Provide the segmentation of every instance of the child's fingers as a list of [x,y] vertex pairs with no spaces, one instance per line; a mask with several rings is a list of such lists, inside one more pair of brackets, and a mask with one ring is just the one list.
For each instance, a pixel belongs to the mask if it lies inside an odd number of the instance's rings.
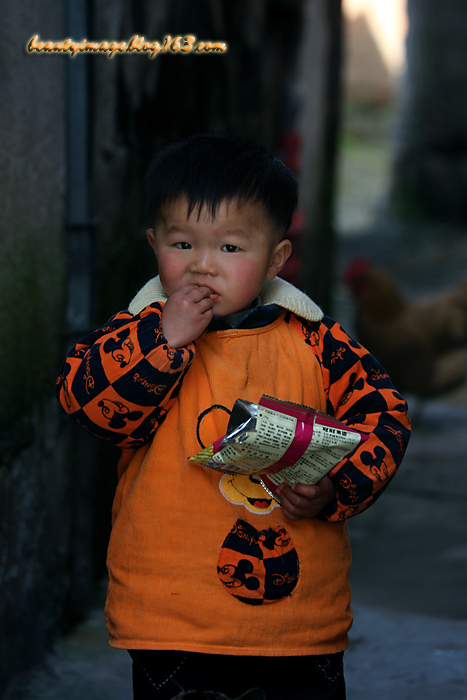
[[332,499],[336,494],[336,490],[330,477],[326,475],[327,476],[322,477],[320,481],[313,485],[297,483],[292,485],[292,491],[296,494],[303,496],[308,499],[325,499],[328,501]]
[[210,297],[210,289],[204,288],[193,285],[190,285],[173,294],[166,303],[166,307],[173,308],[174,313],[190,314],[194,311],[203,313],[205,311],[213,307],[214,302]]
[[305,506],[309,501],[309,500],[317,497],[319,493],[319,489],[316,485],[298,484],[294,484],[291,488],[285,484],[280,485],[280,491],[283,496],[286,497],[289,503],[297,507]]
[[311,499],[316,498],[320,495],[321,489],[319,483],[312,485],[308,484],[297,483],[292,485],[291,490],[294,495],[298,495],[299,497],[303,497],[307,499]]
[[316,513],[312,510],[308,509],[304,510],[295,506],[291,505],[284,500],[281,507],[283,513],[288,520],[295,521],[313,517]]
[[198,287],[199,292],[195,290],[188,298],[189,302],[194,304],[197,310],[199,310],[203,313],[207,310],[212,309],[217,298],[211,298],[214,296],[208,288],[202,287]]
[[212,311],[214,306],[214,302],[208,297],[204,297],[199,302],[195,302],[194,306],[196,313],[200,312],[204,316],[208,312]]
[[210,289],[206,287],[201,287],[197,285],[189,285],[183,289],[185,299],[190,301],[197,302],[205,298],[209,298],[211,293]]
[[278,491],[282,509],[284,513],[289,519],[294,520],[301,519],[307,517],[311,517],[310,499],[295,492],[287,485],[284,484],[280,486]]
[[329,477],[324,477],[321,481],[314,485],[300,484],[294,484],[292,488],[283,483],[279,488],[278,493],[282,509],[287,518],[294,520],[313,517],[317,515],[327,503],[331,501],[335,494],[335,489]]

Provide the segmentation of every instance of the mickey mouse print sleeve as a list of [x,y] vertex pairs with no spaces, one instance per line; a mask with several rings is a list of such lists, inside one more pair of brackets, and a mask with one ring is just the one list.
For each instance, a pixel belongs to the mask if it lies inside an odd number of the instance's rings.
[[194,356],[195,348],[193,343],[175,350],[169,345],[162,332],[161,322],[162,304],[156,302],[145,308],[138,314],[134,316],[127,311],[118,312],[101,328],[84,338],[71,350],[62,366],[57,382],[56,393],[63,408],[83,427],[97,436],[121,447],[136,448],[147,442],[162,422],[180,389],[182,380]]
[[410,436],[410,424],[406,403],[394,387],[387,373],[374,357],[363,347],[349,337],[339,324],[325,316],[320,323],[305,323],[302,327],[306,342],[310,345],[321,365],[324,387],[327,399],[327,412],[350,426],[368,434],[368,439],[347,458],[340,462],[330,474],[337,491],[336,497],[318,516],[324,520],[337,521],[351,517],[365,510],[381,495],[400,465]]

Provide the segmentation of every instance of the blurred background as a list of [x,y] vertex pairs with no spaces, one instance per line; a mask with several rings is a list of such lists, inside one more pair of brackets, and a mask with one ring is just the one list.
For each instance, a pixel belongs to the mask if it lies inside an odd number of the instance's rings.
[[[118,452],[83,432],[59,412],[53,389],[64,353],[81,337],[121,309],[156,270],[146,241],[142,179],[151,155],[172,140],[200,132],[236,133],[259,141],[290,165],[300,182],[301,200],[290,231],[295,251],[283,275],[306,292],[376,354],[409,401],[415,433],[401,473],[378,506],[349,524],[354,543],[353,585],[356,603],[402,614],[399,629],[405,629],[414,613],[445,621],[466,620],[467,524],[464,513],[466,479],[467,215],[467,4],[460,0],[236,0],[21,0],[1,3],[0,46],[0,328],[0,697],[66,697],[59,694],[27,695],[19,680],[44,659],[57,640],[81,623],[99,628],[103,620],[88,613],[101,598]],[[135,34],[162,43],[166,35],[227,42],[228,51],[201,55],[168,53],[149,59],[147,54],[104,55],[27,53],[27,43],[36,33],[41,40],[129,41]],[[449,697],[429,677],[433,648],[423,660],[423,690],[417,696],[413,679],[407,697]],[[440,659],[467,660],[465,643],[451,642],[447,626]],[[465,672],[448,677],[450,698],[467,698]],[[383,621],[369,619],[388,633]]]

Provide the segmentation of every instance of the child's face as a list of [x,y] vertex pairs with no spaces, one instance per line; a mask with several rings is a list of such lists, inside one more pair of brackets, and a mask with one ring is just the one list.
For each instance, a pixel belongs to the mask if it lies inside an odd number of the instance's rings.
[[147,230],[148,241],[156,254],[162,285],[169,296],[186,285],[194,284],[211,288],[215,302],[214,311],[215,316],[225,316],[248,307],[258,295],[266,279],[275,277],[283,266],[291,253],[291,244],[289,240],[278,241],[278,235],[261,205],[248,203],[239,208],[236,202],[222,203],[214,219],[204,206],[199,217],[196,208],[187,220],[187,203],[184,197],[162,206],[154,230]]

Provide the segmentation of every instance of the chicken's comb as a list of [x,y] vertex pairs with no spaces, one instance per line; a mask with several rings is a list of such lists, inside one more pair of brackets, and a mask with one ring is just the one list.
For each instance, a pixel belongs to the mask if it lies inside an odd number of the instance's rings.
[[371,268],[371,264],[368,259],[361,257],[351,261],[345,270],[342,277],[343,281],[347,284],[355,298],[358,298],[361,292],[362,283],[365,275]]
[[368,271],[372,267],[368,259],[361,257],[352,260],[346,268],[343,274],[343,279],[346,284],[352,285],[356,280],[360,276]]

